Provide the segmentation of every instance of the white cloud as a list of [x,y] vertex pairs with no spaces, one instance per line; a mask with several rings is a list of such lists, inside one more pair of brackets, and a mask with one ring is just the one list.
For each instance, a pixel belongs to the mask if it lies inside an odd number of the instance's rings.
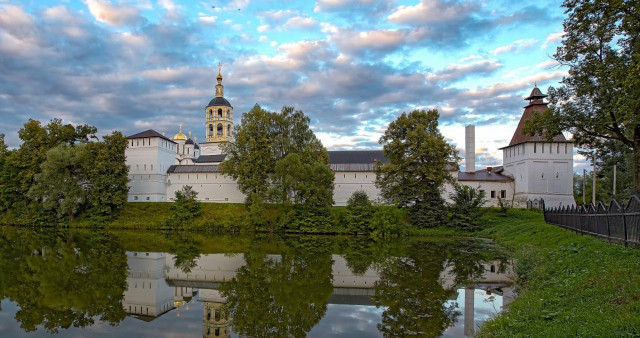
[[466,2],[462,3],[455,1],[427,0],[423,0],[415,6],[406,6],[402,5],[396,8],[396,10],[387,17],[389,21],[401,24],[424,24],[449,21],[463,17],[479,9],[475,2]]
[[542,49],[546,49],[549,45],[554,44],[558,44],[562,39],[564,35],[564,32],[558,32],[554,33],[548,34],[544,42],[541,46]]
[[114,5],[107,1],[97,0],[84,0],[92,16],[99,21],[114,26],[126,26],[138,24],[145,20],[140,16],[140,12],[137,7],[125,5]]
[[535,39],[523,39],[521,40],[517,40],[507,45],[501,46],[497,48],[490,52],[492,55],[497,55],[505,53],[510,52],[518,53],[524,50],[529,49],[535,46],[539,41]]
[[262,25],[258,26],[256,30],[261,33],[268,31],[270,28],[270,26],[268,25]]
[[207,25],[214,25],[217,21],[218,17],[216,16],[201,16],[198,18],[199,22],[200,22]]
[[434,82],[454,82],[474,74],[489,74],[502,67],[502,66],[497,60],[481,60],[464,64],[450,64],[445,69],[432,73],[427,74],[427,80]]
[[294,17],[290,19],[289,19],[284,26],[285,28],[302,29],[310,29],[315,27],[319,24],[318,23],[315,19],[308,17]]
[[356,5],[371,5],[375,4],[378,0],[317,0],[314,8],[314,12],[317,12],[325,10],[333,10],[345,8],[350,7]]

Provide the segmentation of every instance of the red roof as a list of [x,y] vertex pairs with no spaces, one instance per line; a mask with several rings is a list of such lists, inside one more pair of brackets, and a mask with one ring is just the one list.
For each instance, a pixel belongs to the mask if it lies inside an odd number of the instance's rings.
[[[511,146],[527,142],[547,142],[547,138],[545,134],[539,134],[531,135],[523,132],[525,125],[525,121],[532,119],[536,112],[542,113],[548,108],[547,103],[542,100],[547,95],[543,95],[537,87],[534,88],[530,96],[525,99],[530,101],[528,105],[523,108],[525,108],[518,125],[508,146]],[[552,142],[567,142],[566,138],[560,133],[552,138]]]

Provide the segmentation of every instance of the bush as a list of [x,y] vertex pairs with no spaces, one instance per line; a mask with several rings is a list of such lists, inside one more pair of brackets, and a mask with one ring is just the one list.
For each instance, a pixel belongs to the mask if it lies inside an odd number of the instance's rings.
[[401,210],[393,206],[379,206],[377,211],[373,215],[370,225],[371,232],[371,236],[374,237],[401,236],[406,235],[407,229],[405,225],[402,221],[403,214]]
[[170,217],[165,220],[165,226],[169,227],[184,226],[187,221],[195,218],[201,215],[202,211],[201,203],[197,199],[198,193],[192,189],[190,185],[186,185],[180,190],[175,192],[175,202],[171,205],[170,209],[172,213]]
[[366,193],[366,192],[359,190],[354,192],[348,200],[346,210],[345,216],[347,228],[349,232],[358,233],[368,233],[371,231],[370,226],[373,214],[373,206]]
[[450,195],[450,198],[454,201],[450,208],[451,211],[450,226],[464,230],[475,230],[479,225],[480,218],[482,214],[480,207],[486,202],[485,197],[485,192],[478,187],[474,189],[468,186],[458,184],[454,186],[455,192]]

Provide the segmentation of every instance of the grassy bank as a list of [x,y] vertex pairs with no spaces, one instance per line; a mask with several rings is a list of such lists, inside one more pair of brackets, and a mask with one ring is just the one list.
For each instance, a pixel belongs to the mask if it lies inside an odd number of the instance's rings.
[[513,250],[517,263],[515,268],[516,280],[520,291],[517,299],[511,303],[509,311],[485,324],[477,335],[482,337],[640,337],[640,250],[607,243],[596,238],[580,235],[545,223],[541,213],[522,210],[510,210],[505,218],[496,211],[489,211],[483,218],[487,227],[475,235],[494,239],[498,243]]

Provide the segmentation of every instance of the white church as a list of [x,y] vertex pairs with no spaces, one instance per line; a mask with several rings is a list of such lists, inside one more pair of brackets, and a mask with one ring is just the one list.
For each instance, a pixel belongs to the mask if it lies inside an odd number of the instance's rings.
[[[204,124],[206,132],[206,142],[198,144],[196,139],[184,134],[181,125],[178,133],[171,138],[150,129],[127,137],[129,145],[125,152],[130,178],[128,202],[171,202],[174,194],[186,185],[191,185],[202,202],[232,203],[244,203],[245,197],[234,180],[219,172],[219,165],[225,158],[220,145],[233,140],[233,108],[224,95],[222,76],[218,73],[214,97],[204,109]],[[528,103],[509,145],[503,147],[503,166],[475,170],[475,126],[466,126],[466,143],[465,172],[460,172],[457,165],[450,166],[451,174],[462,184],[485,190],[487,197],[487,206],[497,206],[500,199],[522,208],[529,201],[544,199],[546,207],[553,207],[574,205],[573,190],[573,143],[560,134],[549,143],[543,135],[528,136],[522,132],[525,121],[533,116],[534,112],[546,110],[545,96],[536,86],[526,99]],[[335,174],[333,199],[336,206],[345,205],[352,193],[358,190],[364,190],[372,200],[380,200],[380,194],[374,183],[376,176],[374,169],[376,161],[387,161],[382,150],[359,150],[355,151],[329,151],[330,165]],[[449,186],[443,190],[443,197],[447,198],[453,189]]]

